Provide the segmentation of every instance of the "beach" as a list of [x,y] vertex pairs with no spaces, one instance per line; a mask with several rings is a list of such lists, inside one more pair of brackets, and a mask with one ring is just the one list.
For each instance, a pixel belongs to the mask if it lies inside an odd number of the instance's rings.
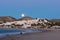
[[52,31],[47,32],[49,31],[46,32],[42,32],[32,33],[28,33],[20,35],[21,34],[15,35],[9,35],[11,36],[7,35],[6,37],[0,38],[0,40],[60,40],[60,29],[55,29]]

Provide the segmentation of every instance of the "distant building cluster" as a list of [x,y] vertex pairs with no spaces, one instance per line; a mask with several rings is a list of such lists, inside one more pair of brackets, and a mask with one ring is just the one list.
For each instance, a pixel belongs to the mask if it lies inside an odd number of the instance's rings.
[[[23,18],[16,20],[12,21],[8,21],[1,23],[0,24],[0,28],[40,28],[48,26],[47,27],[49,26],[47,25],[45,24],[49,23],[48,20],[44,19],[36,18],[27,17],[23,17]],[[8,18],[4,20],[10,20]],[[10,19],[11,19],[11,18],[10,17]]]

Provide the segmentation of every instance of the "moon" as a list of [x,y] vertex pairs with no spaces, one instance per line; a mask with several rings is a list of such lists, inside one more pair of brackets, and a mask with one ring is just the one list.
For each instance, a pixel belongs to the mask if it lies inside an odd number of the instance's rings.
[[21,14],[22,17],[26,16],[24,15],[26,14]]

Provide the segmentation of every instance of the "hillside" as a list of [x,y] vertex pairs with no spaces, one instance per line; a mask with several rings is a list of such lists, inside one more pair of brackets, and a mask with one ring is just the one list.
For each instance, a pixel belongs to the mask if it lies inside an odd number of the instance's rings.
[[34,18],[26,16],[24,17],[17,19],[19,20],[33,20]]
[[10,16],[0,16],[0,23],[7,22],[12,22],[18,20]]

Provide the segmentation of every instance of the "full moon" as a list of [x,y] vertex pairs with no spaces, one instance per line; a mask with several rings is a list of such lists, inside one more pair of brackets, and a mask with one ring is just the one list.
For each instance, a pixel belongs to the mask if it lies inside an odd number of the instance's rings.
[[26,14],[21,14],[22,17],[26,16],[24,15]]

